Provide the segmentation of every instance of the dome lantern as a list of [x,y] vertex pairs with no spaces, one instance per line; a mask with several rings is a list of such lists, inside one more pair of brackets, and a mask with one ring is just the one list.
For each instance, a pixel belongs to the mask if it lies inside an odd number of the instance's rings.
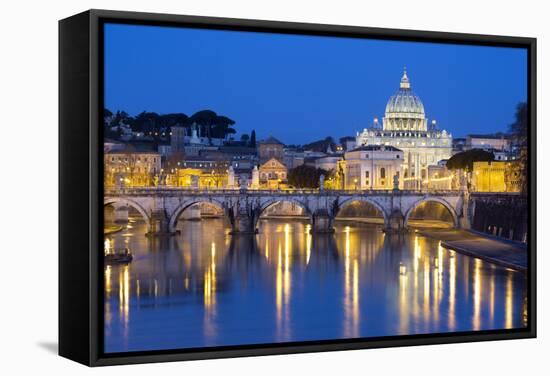
[[387,103],[383,125],[384,130],[427,131],[427,125],[423,103],[417,95],[412,91],[410,81],[405,68],[400,81],[399,91],[391,97]]
[[401,77],[400,88],[403,89],[410,89],[410,83],[407,75],[406,68],[404,68],[404,72],[402,78]]

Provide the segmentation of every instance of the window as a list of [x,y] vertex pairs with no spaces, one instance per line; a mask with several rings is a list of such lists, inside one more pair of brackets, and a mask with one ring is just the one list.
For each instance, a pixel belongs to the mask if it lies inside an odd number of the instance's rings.
[[386,175],[386,171],[385,168],[381,168],[380,171],[380,177],[381,179],[385,179]]
[[398,153],[396,156],[396,159],[399,159],[400,157]]
[[370,175],[370,171],[366,171],[365,174],[365,178],[368,179],[369,179]]

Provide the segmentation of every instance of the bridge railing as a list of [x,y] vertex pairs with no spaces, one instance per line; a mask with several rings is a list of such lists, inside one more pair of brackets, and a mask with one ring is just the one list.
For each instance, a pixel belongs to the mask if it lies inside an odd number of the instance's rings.
[[340,190],[298,189],[239,189],[217,188],[198,188],[176,187],[159,186],[157,187],[144,187],[104,188],[104,196],[116,195],[132,195],[136,196],[143,195],[242,195],[240,194],[253,195],[269,196],[278,195],[321,195],[325,196],[340,195],[387,195],[389,196],[398,194],[411,195],[425,194],[428,195],[455,195],[461,192],[457,190],[400,190],[396,191],[392,190]]

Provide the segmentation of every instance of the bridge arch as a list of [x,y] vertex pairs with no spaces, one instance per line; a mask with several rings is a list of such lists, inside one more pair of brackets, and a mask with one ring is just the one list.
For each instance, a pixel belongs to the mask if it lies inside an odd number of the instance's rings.
[[176,230],[177,224],[178,219],[183,212],[190,207],[196,204],[205,203],[211,204],[217,206],[222,209],[224,209],[223,202],[216,199],[202,199],[198,198],[200,199],[195,199],[187,200],[181,203],[174,209],[170,215],[169,226],[169,231],[175,234]]
[[307,204],[298,199],[291,197],[278,197],[266,200],[260,203],[259,207],[259,211],[254,221],[254,228],[257,228],[258,222],[262,214],[270,207],[278,203],[284,202],[288,202],[293,203],[299,206],[304,210],[304,214],[308,216],[310,220],[310,224],[312,222],[313,214],[311,210],[307,205]]
[[370,204],[374,207],[382,214],[384,222],[384,226],[386,226],[388,222],[388,214],[382,205],[376,201],[367,197],[356,196],[352,196],[343,200],[339,205],[338,209],[336,213],[334,213],[334,218],[336,218],[340,211],[345,207],[350,204],[354,202],[362,202]]
[[150,217],[145,208],[138,203],[132,200],[126,198],[116,197],[104,197],[104,207],[110,205],[116,204],[129,206],[133,208],[139,212],[145,221],[147,230],[151,229],[150,228]]
[[454,207],[446,200],[442,198],[431,196],[425,197],[418,200],[411,205],[407,210],[405,214],[404,221],[404,226],[407,227],[408,225],[409,219],[414,210],[424,203],[429,202],[434,202],[438,203],[442,205],[447,209],[451,216],[453,221],[453,227],[458,229],[459,223],[458,216]]

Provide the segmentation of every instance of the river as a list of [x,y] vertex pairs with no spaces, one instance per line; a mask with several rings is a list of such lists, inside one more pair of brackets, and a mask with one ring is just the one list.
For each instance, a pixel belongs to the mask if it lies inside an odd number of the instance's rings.
[[104,266],[104,349],[106,353],[302,341],[515,328],[524,326],[527,281],[523,274],[442,248],[438,241],[411,233],[406,235],[385,235],[378,225],[337,222],[335,235],[310,235],[308,222],[297,220],[262,219],[257,236],[231,236],[223,219],[204,219],[200,221],[179,221],[179,235],[167,238],[147,238],[143,222],[132,219],[124,230],[105,237],[111,248],[129,247],[135,256],[131,264]]

